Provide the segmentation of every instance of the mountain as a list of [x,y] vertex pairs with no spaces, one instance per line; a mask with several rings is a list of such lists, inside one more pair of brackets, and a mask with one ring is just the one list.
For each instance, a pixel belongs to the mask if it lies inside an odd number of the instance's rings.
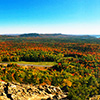
[[89,35],[70,35],[58,33],[50,33],[52,34],[48,33],[50,34],[46,34],[32,33],[25,33],[27,34],[22,34],[18,36],[21,37],[35,37],[48,38],[79,38],[84,39],[93,38],[97,38],[95,36]]
[[37,33],[27,33],[29,34],[24,34],[18,35],[21,37],[36,37],[41,36]]
[[34,37],[47,38],[68,38],[81,39],[88,39],[93,38],[91,39],[96,38],[100,38],[100,35],[70,35],[58,33],[47,33],[49,34],[45,33],[47,34],[39,33],[26,33],[22,34],[17,34],[13,35],[15,34],[10,34],[0,35],[2,37]]
[[19,35],[21,37],[57,37],[63,35],[60,33],[49,34],[45,34],[33,33],[28,33]]

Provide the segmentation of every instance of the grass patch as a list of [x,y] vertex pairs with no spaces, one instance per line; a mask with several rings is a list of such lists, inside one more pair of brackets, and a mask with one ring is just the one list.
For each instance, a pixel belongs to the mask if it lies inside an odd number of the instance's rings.
[[[26,64],[39,65],[52,65],[52,66],[56,64],[56,62],[30,62],[21,61],[17,62],[6,62],[9,63],[22,64]],[[4,63],[4,62],[3,61],[3,63]]]

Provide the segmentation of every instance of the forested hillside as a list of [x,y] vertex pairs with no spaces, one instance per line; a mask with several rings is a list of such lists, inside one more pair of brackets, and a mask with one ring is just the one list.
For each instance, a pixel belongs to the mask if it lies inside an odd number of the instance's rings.
[[[9,36],[11,37],[6,36],[6,37],[1,36],[0,39],[0,62],[11,62],[7,66],[3,65],[0,65],[0,80],[8,82],[9,81],[13,82],[12,81],[29,84],[34,84],[34,85],[38,84],[43,85],[49,84],[48,85],[59,86],[61,87],[63,91],[68,93],[67,98],[67,99],[72,100],[85,100],[95,95],[99,95],[100,93],[100,39],[92,38],[88,39],[84,39],[78,38],[80,39],[70,38],[51,38],[27,37],[23,37],[15,36],[17,37]],[[13,62],[19,62],[17,61],[40,62],[55,62],[57,63],[53,66],[48,68],[46,67],[42,68],[38,68],[32,67],[34,66],[28,67],[20,66],[16,64],[11,63]]]

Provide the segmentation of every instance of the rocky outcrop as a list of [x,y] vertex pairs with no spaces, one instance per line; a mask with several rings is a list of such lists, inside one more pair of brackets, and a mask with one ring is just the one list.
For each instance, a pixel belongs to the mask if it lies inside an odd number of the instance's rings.
[[89,100],[100,100],[100,95],[96,95],[94,96],[89,98]]
[[25,85],[27,84],[22,84],[14,82],[6,82],[8,83],[1,81],[0,82],[0,100],[68,100],[66,99],[67,95],[67,94],[62,92],[62,90],[58,87],[47,85],[35,85],[35,86],[31,84],[31,85],[29,84]]

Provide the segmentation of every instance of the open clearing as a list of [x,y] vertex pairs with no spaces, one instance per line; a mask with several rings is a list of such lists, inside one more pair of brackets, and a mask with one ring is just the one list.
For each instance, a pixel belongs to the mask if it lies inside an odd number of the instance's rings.
[[56,62],[30,62],[21,61],[17,62],[1,62],[0,65],[4,64],[2,65],[13,63],[13,64],[17,64],[21,66],[28,66],[41,67],[50,67],[56,64]]
[[52,65],[52,66],[56,64],[56,62],[30,62],[20,61],[18,62],[9,62],[9,63],[22,64],[26,64],[39,65]]

